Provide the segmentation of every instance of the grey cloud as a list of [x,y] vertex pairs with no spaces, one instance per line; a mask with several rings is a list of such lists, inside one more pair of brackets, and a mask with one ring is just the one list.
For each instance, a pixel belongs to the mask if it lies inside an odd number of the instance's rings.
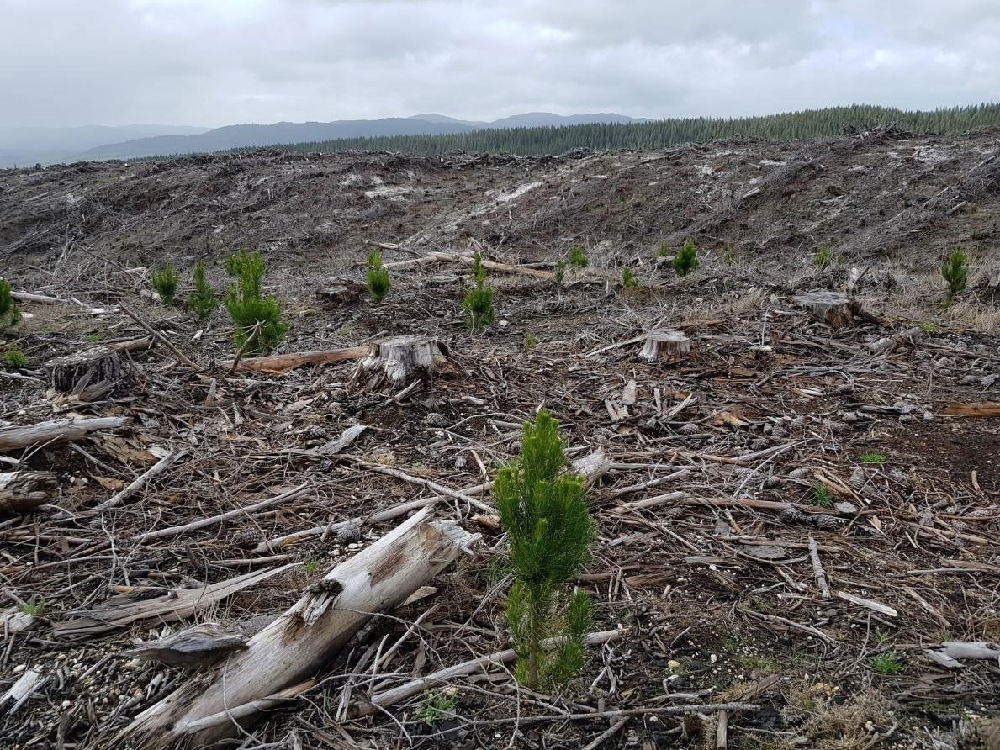
[[472,119],[491,119],[524,110],[617,111],[641,116],[736,115],[865,101],[924,108],[996,98],[995,82],[1000,79],[1000,4],[992,0],[776,0],[761,4],[734,0],[507,0],[433,0],[92,0],[0,0],[5,42],[0,48],[0,125],[156,122],[213,126],[235,122],[401,116],[428,110]]

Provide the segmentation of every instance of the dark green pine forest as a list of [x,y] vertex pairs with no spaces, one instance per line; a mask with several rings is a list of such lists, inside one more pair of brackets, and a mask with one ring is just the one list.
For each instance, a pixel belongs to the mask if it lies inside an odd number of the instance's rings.
[[454,135],[365,137],[295,144],[283,147],[290,150],[316,152],[355,150],[380,150],[419,154],[440,154],[452,151],[468,151],[525,155],[559,154],[576,148],[603,150],[620,149],[656,149],[689,142],[701,142],[718,139],[757,138],[779,141],[803,140],[838,136],[857,131],[892,125],[917,134],[951,134],[1000,126],[1000,103],[991,103],[969,106],[938,109],[933,111],[911,111],[867,105],[836,107],[753,117],[729,118],[676,118],[629,124],[592,124],[557,127],[538,127],[511,129],[487,129]]

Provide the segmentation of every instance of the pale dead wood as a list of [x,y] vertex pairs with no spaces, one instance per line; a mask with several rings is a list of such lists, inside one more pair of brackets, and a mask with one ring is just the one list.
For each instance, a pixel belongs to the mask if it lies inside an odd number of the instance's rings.
[[[284,373],[296,368],[308,365],[329,364],[363,357],[369,352],[369,348],[364,346],[330,350],[319,350],[287,354],[246,358],[239,361],[236,371],[258,371],[279,374]],[[220,362],[220,368],[231,368],[234,364],[235,360]]]
[[674,361],[681,358],[690,353],[691,347],[691,341],[682,331],[672,330],[655,330],[647,333],[645,337],[642,353],[642,357],[650,362],[663,361]]
[[[146,746],[163,747],[186,736],[196,744],[208,743],[235,731],[232,723],[208,724],[209,718],[224,712],[232,716],[233,712],[303,681],[328,662],[373,613],[390,610],[431,579],[479,538],[448,521],[430,521],[426,510],[414,515],[380,540],[332,570],[284,614],[251,639],[246,650],[230,656],[206,685],[185,686],[140,714],[123,733],[123,737],[139,738]],[[257,713],[256,709],[246,713],[247,720]]]
[[182,449],[171,452],[162,458],[153,466],[120,491],[107,500],[94,507],[92,513],[100,512],[120,504],[142,489],[148,482],[163,473],[175,463],[186,455],[186,451]]
[[372,345],[364,358],[359,361],[352,381],[364,381],[369,388],[376,387],[387,381],[392,386],[400,386],[419,378],[431,376],[446,360],[446,348],[437,339],[421,336],[395,336]]
[[131,538],[138,543],[143,543],[153,539],[159,539],[175,536],[211,526],[231,519],[246,516],[289,500],[296,499],[306,494],[308,483],[304,483],[292,489],[275,496],[256,503],[192,522],[145,533]]
[[[385,263],[384,268],[400,268],[437,262],[455,262],[472,266],[474,259],[473,253],[458,253],[435,251],[419,258]],[[522,266],[515,266],[499,262],[483,259],[482,262],[483,266],[491,270],[507,273],[528,276],[541,279],[552,279],[554,274],[548,271]]]
[[[429,689],[448,683],[456,678],[487,670],[490,666],[511,663],[517,656],[515,649],[507,649],[454,665],[371,696],[369,700],[354,704],[349,713],[350,718],[359,718],[404,701]],[[624,631],[618,630],[592,632],[585,637],[585,644],[596,645],[615,641],[623,637]],[[550,649],[562,643],[562,638],[551,638],[542,642],[543,648]]]
[[1000,403],[953,403],[945,407],[942,413],[947,416],[978,417],[1000,417]]
[[121,377],[121,360],[118,351],[106,346],[97,346],[62,357],[54,358],[42,365],[49,374],[51,385],[56,391],[69,392],[79,387],[84,387],[90,384],[97,385],[108,383],[112,389]]
[[76,610],[65,613],[70,619],[54,623],[53,631],[56,636],[67,638],[94,637],[142,621],[168,622],[185,619],[196,612],[206,610],[235,593],[294,567],[295,563],[281,567],[252,572],[199,588],[177,588],[160,597],[136,601],[129,596],[113,596],[105,603],[88,610]]
[[819,556],[819,551],[817,543],[811,535],[808,538],[808,546],[812,565],[817,584],[822,594],[823,598],[830,598],[831,594],[824,569]]
[[87,433],[99,430],[114,430],[123,427],[128,421],[127,417],[85,417],[52,420],[31,425],[5,427],[0,429],[0,451],[4,451],[27,447],[36,444],[78,439],[84,437]]
[[836,596],[849,602],[859,605],[888,616],[894,617],[898,616],[898,611],[891,607],[874,600],[862,598],[846,592],[838,591]]

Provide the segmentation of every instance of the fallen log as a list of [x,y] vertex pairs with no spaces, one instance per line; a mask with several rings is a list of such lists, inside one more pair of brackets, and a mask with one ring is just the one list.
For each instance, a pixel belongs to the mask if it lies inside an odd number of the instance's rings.
[[12,450],[38,444],[66,440],[75,440],[83,437],[89,432],[100,430],[119,429],[129,420],[125,417],[97,417],[95,418],[72,418],[52,420],[31,425],[5,427],[0,429],[0,451]]
[[[471,266],[475,260],[473,254],[434,251],[425,256],[419,258],[385,263],[384,268],[399,268],[436,262],[454,262],[463,263]],[[543,279],[551,279],[555,276],[552,272],[524,266],[516,266],[483,259],[482,264],[485,268],[500,272],[528,276]]]
[[99,512],[120,504],[144,487],[149,481],[165,471],[176,461],[185,455],[187,451],[183,450],[173,451],[162,458],[152,467],[141,475],[131,483],[107,500],[101,503],[93,509],[93,512]]
[[184,739],[193,746],[204,746],[232,734],[257,717],[261,700],[268,702],[301,684],[328,663],[356,631],[375,613],[391,610],[432,578],[479,538],[450,521],[430,521],[426,510],[414,515],[380,540],[332,570],[322,581],[310,587],[294,606],[251,639],[246,650],[232,654],[206,681],[185,685],[141,713],[118,737],[117,743],[159,748],[173,746]]
[[127,595],[113,596],[104,603],[89,610],[79,610],[66,613],[71,619],[55,623],[53,627],[53,634],[64,638],[84,638],[98,636],[127,626],[135,622],[152,621],[158,623],[182,620],[199,611],[209,609],[234,593],[261,582],[296,565],[292,563],[281,567],[252,572],[216,583],[193,589],[181,588],[169,590],[162,596],[138,601]]
[[[368,354],[370,350],[368,346],[329,350],[320,350],[280,355],[254,357],[240,360],[236,369],[242,371],[259,371],[280,374],[305,365],[326,364],[360,358]],[[220,368],[229,369],[233,367],[234,360],[220,362]]]
[[946,406],[942,413],[948,416],[979,417],[1000,417],[1000,403],[956,403]]
[[57,486],[58,482],[56,474],[49,472],[20,471],[9,473],[0,473],[0,513],[11,512],[21,512],[35,508],[48,500]]

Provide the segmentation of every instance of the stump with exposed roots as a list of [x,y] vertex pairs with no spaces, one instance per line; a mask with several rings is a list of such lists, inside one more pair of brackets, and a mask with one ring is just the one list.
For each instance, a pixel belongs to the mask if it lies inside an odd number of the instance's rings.
[[415,336],[395,336],[372,345],[368,355],[359,362],[354,375],[354,382],[364,384],[369,388],[374,388],[386,383],[393,387],[399,387],[418,379],[429,377],[446,362],[447,348],[435,338]]
[[675,361],[683,358],[690,353],[690,340],[683,332],[675,330],[654,330],[647,333],[641,356],[650,362],[663,361]]
[[117,351],[105,346],[97,346],[67,356],[55,358],[45,363],[44,367],[49,373],[52,386],[56,391],[75,393],[79,395],[87,394],[94,397],[111,392],[122,377],[120,355]]

